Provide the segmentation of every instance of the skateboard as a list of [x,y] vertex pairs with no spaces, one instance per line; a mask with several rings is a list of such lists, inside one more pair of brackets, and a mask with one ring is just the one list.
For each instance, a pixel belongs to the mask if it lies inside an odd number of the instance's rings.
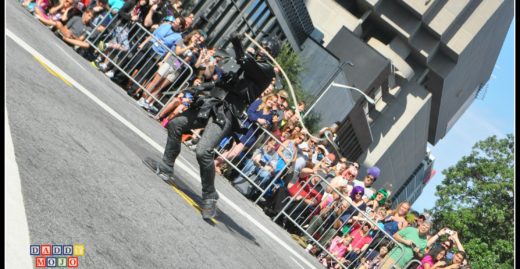
[[[142,160],[145,165],[153,172],[157,175],[164,181],[170,185],[171,185],[175,192],[176,192],[185,200],[200,213],[202,214],[202,209],[199,204],[195,201],[177,186],[176,182],[173,177],[173,175],[166,174],[159,169],[158,166],[158,161],[149,157],[147,157]],[[215,224],[218,224],[218,222],[215,218],[212,218],[209,220]]]
[[145,165],[153,172],[157,175],[164,181],[171,185],[175,183],[173,176],[174,175],[169,175],[161,171],[158,167],[158,161],[149,157],[147,157],[142,160]]

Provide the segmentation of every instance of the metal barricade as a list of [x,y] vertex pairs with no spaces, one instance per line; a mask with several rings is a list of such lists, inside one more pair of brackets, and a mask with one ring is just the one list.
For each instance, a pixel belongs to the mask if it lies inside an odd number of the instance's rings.
[[[138,88],[145,92],[149,96],[161,107],[157,113],[161,113],[167,103],[169,103],[180,90],[187,85],[187,82],[193,74],[193,70],[190,65],[161,42],[156,40],[152,33],[139,23],[125,22],[118,14],[113,17],[105,28],[101,31],[98,30],[99,25],[89,34],[86,40],[105,61],[122,73],[132,82],[128,87]],[[170,55],[166,63],[169,65],[168,76],[163,77],[159,80],[158,65],[168,53]],[[161,57],[151,47],[156,44],[166,50],[166,54]],[[149,66],[144,70],[139,70],[139,68],[144,66]],[[150,40],[144,45],[142,43],[148,39]],[[138,46],[143,45],[141,49]]]
[[[381,262],[387,268],[393,268],[404,255],[404,247],[385,231],[379,227],[369,215],[354,205],[345,195],[346,189],[339,190],[332,187],[329,182],[319,175],[313,174],[306,179],[299,179],[295,184],[290,186],[282,210],[274,217],[274,221],[281,222],[289,232],[293,231],[297,234],[303,234],[303,236],[296,236],[302,246],[307,245],[307,249],[312,253],[314,247],[320,254],[320,261],[326,266],[339,265],[343,268],[356,268],[367,261],[369,254],[380,249],[384,241],[387,248],[399,248],[401,254],[397,260],[390,260],[387,254]],[[339,257],[329,251],[329,244],[345,239],[340,234],[346,235],[358,229],[363,229],[367,224],[372,235],[369,244],[364,244],[361,249],[348,251],[345,255]]]
[[416,259],[414,259],[409,262],[408,263],[403,269],[413,269],[417,268],[422,265],[422,262]]
[[[245,141],[241,144],[247,146],[238,154],[229,159],[224,155],[228,153],[228,148],[231,147],[231,150],[238,145],[234,144],[234,140],[231,137],[224,140],[214,151],[218,156],[222,160],[240,175],[234,179],[232,179],[234,183],[245,180],[250,184],[253,189],[246,197],[253,199],[255,204],[263,200],[267,196],[271,194],[282,184],[282,177],[285,173],[287,167],[291,164],[285,164],[277,167],[272,165],[267,164],[261,167],[252,160],[254,151],[259,148],[265,148],[268,143],[275,143],[275,148],[282,147],[283,150],[287,149],[280,140],[276,138],[273,134],[256,122],[250,122],[249,127],[249,134],[243,134],[238,137]],[[264,169],[267,165],[274,170],[269,173]],[[242,120],[243,125],[248,123],[247,115]],[[276,164],[281,160],[277,159]],[[291,154],[297,154],[295,152]]]

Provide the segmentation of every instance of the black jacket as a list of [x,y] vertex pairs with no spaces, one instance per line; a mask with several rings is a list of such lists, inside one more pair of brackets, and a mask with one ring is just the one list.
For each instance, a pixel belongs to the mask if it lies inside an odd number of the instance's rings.
[[[216,124],[223,125],[228,119],[233,121],[233,132],[241,132],[245,131],[240,124],[239,117],[248,106],[257,99],[272,81],[275,76],[274,68],[270,64],[265,61],[254,60],[253,56],[245,53],[238,36],[233,36],[230,40],[233,45],[237,61],[241,67],[236,74],[227,74],[224,79],[216,83],[206,83],[200,86],[198,90],[218,92],[226,91],[225,97],[220,94],[209,94],[205,97],[198,99],[194,107],[199,109],[198,118],[207,118],[214,115]],[[229,119],[226,115],[229,110],[234,119]],[[218,95],[222,97],[214,97]]]

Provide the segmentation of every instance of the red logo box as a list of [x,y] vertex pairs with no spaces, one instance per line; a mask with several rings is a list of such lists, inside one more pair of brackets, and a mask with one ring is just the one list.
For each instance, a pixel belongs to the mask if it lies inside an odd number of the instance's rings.
[[52,245],[41,245],[40,250],[40,255],[44,256],[48,256],[52,255]]
[[68,268],[77,268],[78,266],[78,257],[68,257]]
[[45,268],[46,266],[46,257],[36,257],[35,262],[36,260],[36,268]]

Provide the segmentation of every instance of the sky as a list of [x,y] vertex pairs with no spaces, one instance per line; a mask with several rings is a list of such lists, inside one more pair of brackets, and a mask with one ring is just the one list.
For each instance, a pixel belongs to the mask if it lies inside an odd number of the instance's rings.
[[509,29],[500,53],[490,79],[488,82],[489,86],[483,99],[477,98],[455,124],[445,137],[434,146],[428,145],[432,153],[435,158],[434,169],[436,173],[425,187],[422,193],[413,205],[412,208],[420,212],[424,210],[433,208],[437,199],[435,195],[436,186],[442,183],[444,178],[441,172],[445,169],[456,164],[462,157],[470,154],[472,148],[475,143],[490,136],[495,135],[500,138],[504,138],[506,134],[514,133],[514,110],[515,112],[514,93],[515,80],[514,73],[514,57],[515,53],[514,46],[514,23],[512,23]]

